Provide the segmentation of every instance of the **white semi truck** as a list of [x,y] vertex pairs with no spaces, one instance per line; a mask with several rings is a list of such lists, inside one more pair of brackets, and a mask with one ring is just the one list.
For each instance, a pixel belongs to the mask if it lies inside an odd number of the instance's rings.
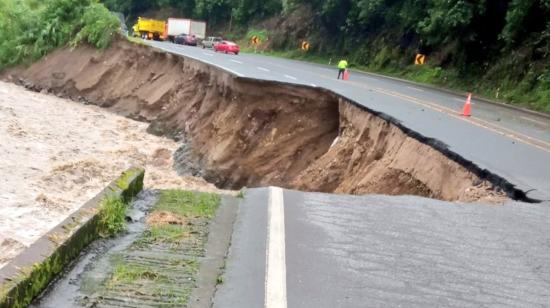
[[202,21],[198,21],[189,19],[173,18],[168,18],[164,35],[164,39],[173,42],[175,36],[183,34],[194,35],[197,39],[201,40],[205,38],[206,34],[206,22]]

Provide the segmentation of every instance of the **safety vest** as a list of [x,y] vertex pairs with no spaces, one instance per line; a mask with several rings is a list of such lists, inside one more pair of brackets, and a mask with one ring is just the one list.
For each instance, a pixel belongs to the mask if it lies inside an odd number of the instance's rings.
[[347,61],[345,60],[341,60],[338,64],[338,68],[341,69],[346,69],[348,65]]

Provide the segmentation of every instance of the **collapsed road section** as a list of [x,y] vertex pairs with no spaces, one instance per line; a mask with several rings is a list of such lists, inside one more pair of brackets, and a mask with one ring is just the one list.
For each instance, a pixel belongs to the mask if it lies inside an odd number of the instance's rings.
[[270,185],[313,191],[360,194],[409,194],[451,201],[501,201],[507,196],[515,199],[526,200],[525,194],[504,179],[464,159],[448,150],[445,145],[422,136],[404,127],[393,119],[366,109],[327,90],[294,85],[235,77],[226,72],[197,61],[155,50],[120,40],[103,53],[87,47],[59,50],[27,69],[7,72],[4,77],[38,91],[48,91],[62,97],[99,105],[133,118],[151,122],[149,132],[185,140],[184,154],[179,157],[180,169],[199,174],[220,187],[233,188]]

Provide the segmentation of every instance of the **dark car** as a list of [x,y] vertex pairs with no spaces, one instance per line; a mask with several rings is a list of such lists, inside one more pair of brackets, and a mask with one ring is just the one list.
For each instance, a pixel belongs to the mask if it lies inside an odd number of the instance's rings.
[[174,42],[177,44],[193,46],[197,46],[197,40],[195,36],[193,35],[181,34],[176,36],[175,35]]

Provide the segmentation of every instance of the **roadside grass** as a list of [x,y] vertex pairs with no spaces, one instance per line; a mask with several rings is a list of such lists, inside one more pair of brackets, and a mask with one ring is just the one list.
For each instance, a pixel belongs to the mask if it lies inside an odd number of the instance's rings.
[[[156,288],[153,292],[152,296],[159,297],[165,299],[172,305],[179,307],[185,307],[192,292],[188,289],[180,290],[180,292],[176,292],[175,288],[169,288],[163,287],[165,288]],[[181,291],[185,291],[182,295]]]
[[178,249],[187,242],[191,240],[194,234],[193,225],[193,220],[209,220],[214,214],[220,203],[221,199],[219,195],[207,193],[198,193],[180,190],[166,190],[161,192],[160,196],[152,211],[149,215],[157,213],[170,213],[176,216],[182,217],[181,221],[189,221],[189,223],[184,225],[180,224],[165,223],[157,224],[150,226],[134,244],[136,247],[143,247],[151,245],[166,245],[173,249]]
[[121,262],[116,265],[112,275],[106,285],[110,289],[120,285],[125,285],[134,283],[138,281],[152,281],[156,282],[167,281],[167,277],[159,273],[152,268],[145,266],[141,265],[124,263]]
[[221,201],[221,197],[215,194],[199,193],[180,190],[164,190],[159,193],[157,201],[145,218],[146,228],[140,236],[127,248],[110,256],[111,274],[102,283],[102,290],[97,294],[100,299],[105,295],[115,298],[128,298],[129,294],[135,295],[136,302],[149,302],[153,300],[157,302],[158,306],[179,307],[186,307],[188,303],[192,290],[196,287],[201,258],[205,256],[204,246],[208,233],[208,222],[213,216]]
[[216,194],[206,193],[196,193],[188,191],[178,190],[166,190],[161,193],[159,200],[152,210],[157,211],[166,211],[185,217],[191,217],[212,218],[221,200],[220,196]]
[[126,226],[125,217],[126,205],[120,197],[111,196],[107,196],[102,202],[100,206],[99,213],[99,217],[100,231],[101,235],[106,237],[114,235],[124,230]]
[[166,225],[154,226],[144,232],[142,237],[135,242],[138,247],[142,247],[153,244],[166,244],[172,248],[176,248],[180,247],[183,242],[189,237],[189,228],[179,225],[174,225],[168,224]]
[[126,36],[126,39],[131,42],[137,44],[147,46],[143,41],[141,38],[135,37],[128,35],[130,36]]

